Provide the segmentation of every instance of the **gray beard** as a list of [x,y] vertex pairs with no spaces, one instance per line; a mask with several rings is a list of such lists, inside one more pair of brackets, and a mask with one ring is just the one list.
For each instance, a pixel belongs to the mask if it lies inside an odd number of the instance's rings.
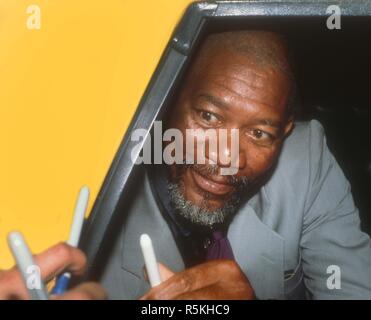
[[226,218],[232,216],[238,209],[240,201],[240,197],[234,196],[221,208],[213,210],[208,210],[206,205],[207,203],[207,199],[199,206],[194,205],[191,201],[186,200],[178,184],[174,183],[168,182],[168,189],[171,203],[178,213],[187,220],[197,225],[201,226],[205,226],[211,228],[216,224],[222,224],[225,222]]

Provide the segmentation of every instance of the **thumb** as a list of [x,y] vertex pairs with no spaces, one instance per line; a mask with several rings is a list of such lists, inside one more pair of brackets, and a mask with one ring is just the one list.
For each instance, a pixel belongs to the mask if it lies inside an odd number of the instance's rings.
[[165,281],[174,275],[175,273],[172,271],[167,267],[161,263],[158,263],[160,275],[163,282]]

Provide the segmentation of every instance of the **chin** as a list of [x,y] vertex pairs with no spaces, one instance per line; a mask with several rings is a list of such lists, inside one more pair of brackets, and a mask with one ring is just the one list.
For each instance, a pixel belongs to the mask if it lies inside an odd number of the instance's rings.
[[238,201],[234,199],[222,199],[213,195],[209,195],[204,192],[199,190],[196,188],[184,188],[184,184],[182,187],[175,183],[169,183],[168,188],[171,202],[173,206],[181,216],[196,225],[208,227],[211,227],[215,225],[219,225],[224,223],[227,217],[231,216],[238,210]]
[[214,196],[214,195],[202,193],[200,194],[197,192],[192,193],[196,195],[188,198],[185,194],[185,199],[194,205],[198,207],[212,212],[213,211],[223,208],[228,201],[230,199],[219,199]]

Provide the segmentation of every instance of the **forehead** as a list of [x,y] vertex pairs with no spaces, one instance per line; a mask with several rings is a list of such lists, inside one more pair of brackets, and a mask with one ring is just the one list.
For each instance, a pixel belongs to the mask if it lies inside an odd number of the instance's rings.
[[200,95],[205,95],[214,96],[233,106],[244,106],[244,109],[254,111],[265,111],[276,114],[278,116],[285,113],[291,84],[289,77],[277,68],[270,66],[267,62],[265,65],[259,64],[245,56],[225,50],[213,55],[194,66],[195,70],[191,73],[186,85],[192,90],[187,91],[194,97]]

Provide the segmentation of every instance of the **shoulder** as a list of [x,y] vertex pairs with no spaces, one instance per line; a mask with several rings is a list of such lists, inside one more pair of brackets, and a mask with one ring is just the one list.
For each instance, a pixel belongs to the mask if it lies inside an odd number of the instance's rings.
[[323,155],[328,152],[326,142],[324,130],[321,124],[316,120],[313,120],[305,122],[296,122],[293,130],[283,143],[282,149],[278,159],[276,168],[273,174],[278,174],[281,179],[285,177],[289,178],[291,175],[303,178],[309,175],[311,171],[323,161],[324,161]]
[[325,140],[325,134],[323,126],[316,120],[310,120],[312,121],[300,122],[296,122],[293,130],[289,136],[286,139],[283,145],[282,154],[284,156],[292,156],[292,154],[298,155],[300,153],[308,157],[310,152],[317,152],[322,150],[324,146]]
[[296,122],[293,130],[289,136],[284,141],[281,152],[279,156],[271,177],[265,187],[270,198],[283,197],[289,196],[291,202],[294,199],[299,202],[305,201],[305,196],[313,183],[313,178],[322,172],[321,168],[330,166],[333,161],[333,158],[327,147],[325,135],[322,125],[315,120],[304,122]]

